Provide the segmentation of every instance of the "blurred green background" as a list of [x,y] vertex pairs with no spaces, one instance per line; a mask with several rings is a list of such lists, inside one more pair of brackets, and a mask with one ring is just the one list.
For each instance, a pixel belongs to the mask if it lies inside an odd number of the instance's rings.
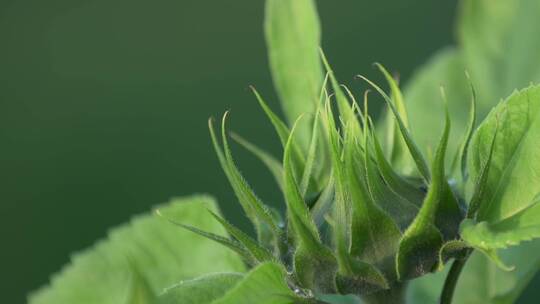
[[[206,123],[208,116],[219,116],[227,109],[232,109],[231,128],[279,156],[279,142],[246,86],[254,84],[274,107],[278,108],[269,73],[262,28],[264,0],[211,1],[207,0],[102,0],[88,1],[66,0],[1,0],[0,5],[0,229],[2,244],[0,252],[2,303],[23,303],[27,292],[47,282],[49,275],[59,270],[71,253],[89,246],[106,235],[107,230],[171,197],[198,192],[210,193],[218,197],[225,215],[243,227],[247,226],[219,166],[210,144]],[[327,0],[318,2],[323,26],[323,46],[340,78],[354,88],[358,86],[352,76],[358,73],[374,75],[372,62],[380,61],[407,80],[415,68],[438,49],[452,43],[456,1]],[[270,176],[252,156],[237,148],[234,152],[243,171],[261,197],[271,204],[278,205],[281,197]]]

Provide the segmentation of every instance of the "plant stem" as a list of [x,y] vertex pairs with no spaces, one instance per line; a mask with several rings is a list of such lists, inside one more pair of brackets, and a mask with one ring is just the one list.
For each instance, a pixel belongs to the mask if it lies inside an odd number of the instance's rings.
[[464,256],[466,257],[458,259],[454,261],[448,274],[445,281],[441,295],[440,300],[440,304],[451,304],[456,286],[460,275],[468,259],[470,252]]

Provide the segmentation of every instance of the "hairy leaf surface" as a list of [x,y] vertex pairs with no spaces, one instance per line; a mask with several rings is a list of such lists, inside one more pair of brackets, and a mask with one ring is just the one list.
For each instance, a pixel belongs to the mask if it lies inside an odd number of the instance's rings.
[[183,281],[168,288],[160,295],[158,304],[209,304],[218,299],[224,296],[227,291],[236,285],[243,279],[244,275],[239,273],[217,273],[213,274],[208,274],[195,279]]
[[476,132],[473,138],[469,160],[469,169],[472,178],[480,175],[483,166],[490,157],[490,151],[495,132],[498,136],[494,139],[489,172],[485,187],[484,194],[479,202],[479,208],[476,222],[470,220],[463,223],[461,233],[462,237],[468,242],[476,247],[489,251],[518,244],[522,241],[540,237],[540,213],[537,196],[540,191],[540,139],[538,135],[540,131],[540,86],[532,87],[516,92],[492,111]]
[[497,137],[494,144],[492,157],[484,196],[480,203],[477,220],[492,223],[508,218],[532,204],[536,195],[540,193],[540,86],[534,86],[515,93],[495,108],[481,125],[475,133],[470,148],[469,167],[471,180],[475,179],[479,174],[489,154],[492,139],[498,127]]
[[[73,256],[71,264],[65,267],[61,273],[54,275],[49,286],[44,287],[30,296],[29,304],[70,304],[74,303],[87,304],[99,303],[108,304],[124,303],[128,295],[132,278],[132,266],[136,267],[141,276],[145,279],[153,292],[157,295],[162,290],[184,279],[192,278],[206,273],[218,271],[244,271],[244,265],[238,256],[221,245],[179,228],[164,220],[153,215],[143,215],[135,218],[128,224],[115,229],[110,232],[108,239],[98,242],[94,247]],[[182,222],[199,227],[204,230],[223,235],[225,231],[217,221],[209,214],[207,209],[218,211],[213,199],[207,196],[194,196],[176,199],[159,209],[170,217]],[[188,243],[190,250],[185,250]]]
[[468,243],[480,248],[489,249],[494,249],[505,248],[516,245],[523,241],[528,241],[532,239],[540,237],[540,205],[538,200],[534,204],[529,206],[515,214],[503,220],[494,223],[482,222],[477,224],[470,220],[463,222],[461,226],[461,235]]
[[298,303],[298,297],[288,286],[286,280],[286,273],[284,268],[276,263],[269,262],[260,265],[252,270],[234,287],[227,292],[223,297],[216,300],[211,304],[251,304],[255,303],[266,304],[294,304]]
[[[266,0],[265,30],[268,53],[273,80],[289,123],[292,124],[302,113],[314,113],[317,108],[320,87],[323,81],[323,70],[319,56],[320,36],[320,27],[316,8],[313,0],[297,0],[293,1],[283,0]],[[309,137],[309,127],[301,126],[299,132],[306,147]]]

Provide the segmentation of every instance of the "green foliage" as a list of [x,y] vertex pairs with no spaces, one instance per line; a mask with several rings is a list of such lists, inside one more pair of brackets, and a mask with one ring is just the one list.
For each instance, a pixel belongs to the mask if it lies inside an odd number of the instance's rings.
[[445,110],[440,95],[440,86],[444,87],[447,94],[452,130],[449,135],[448,152],[455,153],[461,142],[467,125],[468,111],[468,103],[471,97],[465,76],[466,66],[457,49],[453,48],[448,48],[438,52],[422,67],[414,74],[411,80],[404,88],[404,94],[409,116],[411,132],[420,147],[422,147],[424,152],[435,147],[443,130],[444,125],[441,121],[441,117],[444,117]]
[[486,221],[476,224],[470,220],[462,223],[461,232],[462,237],[470,244],[487,250],[494,249],[506,248],[510,246],[518,245],[520,242],[529,240],[540,237],[540,206],[538,199],[533,203],[509,217],[502,220],[491,223]]
[[[316,113],[319,91],[323,81],[323,72],[318,51],[320,44],[320,26],[314,0],[297,0],[293,1],[281,0],[267,0],[265,12],[265,33],[271,70],[275,86],[282,102],[283,108],[289,123],[293,123],[302,113]],[[309,138],[309,128],[300,127],[299,133],[304,140],[303,142],[306,146]]]
[[[495,253],[495,249],[509,246],[530,238],[537,233],[534,199],[538,188],[535,179],[531,179],[528,168],[537,164],[526,155],[517,155],[513,157],[509,154],[527,152],[521,148],[526,146],[533,150],[528,154],[538,155],[538,146],[526,144],[528,138],[521,136],[530,133],[530,138],[535,139],[533,125],[538,115],[538,87],[533,87],[515,93],[495,109],[475,133],[469,156],[471,175],[469,188],[473,188],[476,180],[481,176],[485,165],[493,153],[486,186],[485,195],[480,195],[484,202],[478,203],[481,207],[476,220],[467,220],[462,225],[462,236],[473,245],[486,253],[487,257],[479,252],[474,253],[469,260],[457,285],[455,299],[455,303],[511,303],[516,300],[520,293],[537,270],[539,263],[536,253],[540,246],[538,241],[529,242]],[[527,189],[523,193],[514,192],[515,198],[508,196],[503,200],[493,196],[494,191],[500,186],[508,191],[519,190],[500,183],[505,177],[500,170],[507,170],[508,174],[513,174],[511,182],[521,181]],[[478,280],[491,281],[482,288],[470,290],[467,286]],[[515,167],[515,163],[520,163],[522,156],[529,160],[525,170]],[[505,271],[506,264],[514,268],[512,272]],[[525,140],[524,144],[516,144],[515,141]],[[437,287],[431,286],[431,288],[440,289],[440,283]],[[503,210],[510,212],[504,215]],[[490,262],[490,258],[495,260]]]
[[540,138],[538,134],[540,130],[540,87],[532,87],[515,93],[493,110],[476,131],[472,141],[469,162],[471,181],[478,175],[489,154],[492,138],[497,133],[487,181],[487,188],[481,202],[477,217],[477,221],[487,221],[491,223],[505,219],[515,214],[531,204],[536,196],[540,191],[540,177],[538,173],[540,169],[540,156],[538,152],[540,145]]
[[239,273],[215,273],[202,276],[191,280],[183,281],[168,288],[160,295],[157,304],[175,304],[179,303],[186,304],[208,304],[223,297],[228,291],[239,283],[244,277],[244,275]]
[[536,64],[540,58],[540,40],[534,29],[538,27],[538,19],[540,15],[540,2],[533,0],[492,1],[488,0],[467,0],[462,2],[462,6],[458,24],[458,35],[462,50],[462,54],[472,78],[473,82],[478,89],[479,102],[481,114],[485,114],[500,99],[510,95],[515,89],[519,89],[531,83],[540,82],[540,65]]
[[[502,259],[515,261],[512,265],[516,268],[511,272],[501,269],[494,264],[480,252],[474,252],[468,260],[457,284],[453,303],[466,304],[484,303],[507,304],[515,302],[535,272],[538,266],[537,262],[530,258],[531,252],[535,254],[539,249],[537,242],[526,242],[510,250],[505,250],[499,253]],[[408,288],[407,303],[437,303],[440,295],[443,283],[447,274],[447,270],[422,277],[411,282]]]
[[[540,47],[540,38],[531,32],[540,15],[539,2],[532,0],[492,1],[462,0],[458,22],[458,47],[446,49],[436,54],[428,63],[417,72],[404,90],[414,136],[425,147],[432,146],[436,139],[433,131],[443,129],[438,120],[444,109],[435,102],[438,93],[436,87],[442,84],[448,90],[449,104],[454,132],[450,136],[449,151],[457,150],[460,138],[465,132],[467,116],[465,103],[469,100],[466,80],[463,76],[463,71],[467,70],[478,93],[478,110],[479,118],[483,118],[496,103],[517,88],[521,88],[540,80],[540,65],[536,64]],[[499,252],[506,264],[517,267],[513,272],[506,272],[499,269],[479,253],[474,253],[464,269],[456,291],[455,303],[512,303],[537,270],[540,263],[540,257],[535,253],[540,247],[540,241],[534,241]],[[419,287],[420,284],[411,284],[411,294],[428,294],[427,288],[440,291],[443,281],[439,280],[430,280],[430,287]],[[467,278],[476,278],[483,281],[504,282],[481,289],[471,289],[460,282],[467,281],[469,285],[475,280]],[[470,178],[469,185],[474,182]],[[484,160],[488,154],[483,154]],[[423,303],[429,301],[417,300]],[[432,297],[431,302],[437,301]],[[487,143],[483,143],[486,150]]]
[[189,304],[249,304],[253,303],[282,304],[293,304],[302,301],[301,297],[290,290],[285,279],[285,270],[278,264],[269,262],[261,264],[246,274],[232,273],[219,273],[207,275],[191,280],[181,282],[165,290],[155,304],[172,304],[176,303]]
[[132,266],[132,272],[131,279],[127,293],[127,296],[125,302],[127,304],[149,304],[156,303],[157,299],[157,296],[151,288],[145,278],[141,276],[141,275],[136,268]]
[[[265,263],[260,265],[245,275],[245,277],[222,297],[212,302],[212,304],[249,304],[253,303],[270,304],[294,304],[302,302],[301,298],[290,289],[286,280],[285,270],[282,266],[275,263]],[[298,291],[299,295],[302,292]]]
[[[152,215],[143,215],[135,218],[129,224],[116,228],[110,232],[108,239],[98,242],[93,248],[74,255],[71,264],[65,267],[62,272],[53,276],[50,285],[45,287],[30,295],[29,304],[95,303],[112,304],[124,303],[130,294],[134,294],[133,304],[146,293],[134,291],[132,286],[148,286],[154,294],[182,280],[192,278],[206,273],[220,271],[244,271],[244,266],[238,256],[224,247],[187,231],[183,231],[160,218]],[[225,231],[208,213],[207,209],[218,211],[214,200],[207,196],[194,196],[176,199],[159,208],[162,213],[177,220],[223,236]]]
[[[532,87],[515,93],[492,111],[475,133],[471,147],[470,161],[469,166],[472,179],[480,175],[484,163],[489,161],[490,168],[486,181],[486,188],[480,202],[476,222],[472,220],[462,223],[462,235],[465,240],[474,246],[487,250],[503,248],[540,236],[540,215],[537,203],[537,196],[540,192],[540,156],[539,152],[540,142],[540,87]],[[491,142],[496,132],[497,136],[493,144]]]
[[[184,236],[180,230],[176,241],[153,219],[144,218],[112,235],[112,239],[75,259],[72,266],[31,298],[31,303],[207,303],[211,304],[378,303],[451,303],[512,303],[539,267],[540,259],[535,253],[540,249],[540,242],[524,242],[540,236],[540,86],[532,85],[501,102],[476,129],[477,116],[483,117],[497,100],[530,81],[540,81],[540,65],[526,64],[540,55],[540,39],[531,32],[531,22],[539,18],[540,4],[532,0],[492,1],[463,0],[458,29],[460,45],[440,52],[413,79],[403,94],[397,82],[381,64],[376,65],[388,83],[390,94],[364,76],[360,76],[383,97],[388,108],[382,125],[385,132],[379,132],[369,115],[367,91],[362,111],[351,91],[339,83],[322,51],[319,58],[320,31],[314,1],[267,0],[265,29],[273,78],[287,118],[288,125],[274,113],[254,88],[254,94],[276,131],[284,150],[282,163],[236,134],[232,137],[262,160],[273,174],[284,197],[285,220],[258,198],[242,175],[233,158],[226,128],[227,113],[223,116],[220,136],[215,132],[212,118],[209,122],[211,138],[220,163],[239,202],[255,229],[257,237],[253,238],[218,215],[209,198],[196,197],[160,210],[162,216],[181,227],[232,249],[252,268],[247,274],[228,272],[192,279],[207,270],[241,271],[243,267],[230,251],[212,248],[203,239]],[[183,245],[190,248],[175,256],[170,251]],[[436,146],[434,156],[428,160],[423,155]],[[452,267],[448,272],[444,265],[453,259]],[[89,284],[96,284],[93,290],[84,289]],[[173,285],[158,297],[159,291]],[[323,65],[328,73],[323,80]],[[204,205],[212,210],[204,213]],[[197,257],[184,255],[193,252]]]

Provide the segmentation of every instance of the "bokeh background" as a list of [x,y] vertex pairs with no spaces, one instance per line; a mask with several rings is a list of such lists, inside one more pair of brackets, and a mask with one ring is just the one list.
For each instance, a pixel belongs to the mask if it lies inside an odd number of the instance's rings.
[[[1,303],[24,303],[26,293],[47,282],[48,277],[68,261],[70,253],[86,248],[105,235],[108,229],[172,197],[198,192],[211,193],[218,198],[226,216],[242,227],[248,228],[211,149],[206,123],[209,116],[219,116],[227,109],[232,109],[231,128],[278,156],[280,152],[278,139],[246,86],[254,84],[274,108],[278,106],[268,69],[262,26],[264,0],[211,1],[207,0],[0,0],[0,255]],[[376,75],[371,63],[378,61],[400,74],[403,81],[437,49],[452,44],[457,1],[321,0],[318,4],[323,26],[323,46],[341,80],[355,88],[354,74]],[[270,204],[279,205],[281,197],[270,176],[255,159],[240,148],[235,148],[235,155],[243,171],[261,197]],[[534,303],[534,291],[528,291],[521,303]]]

